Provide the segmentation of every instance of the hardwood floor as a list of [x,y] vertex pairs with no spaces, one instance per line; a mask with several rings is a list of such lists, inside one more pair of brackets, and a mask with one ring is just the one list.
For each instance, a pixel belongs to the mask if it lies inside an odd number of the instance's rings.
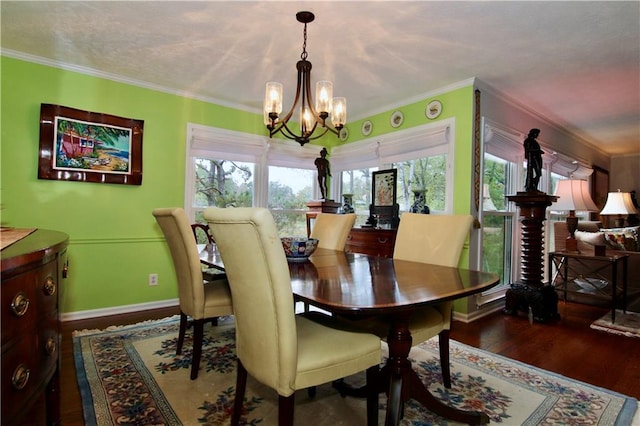
[[[456,321],[452,326],[451,339],[514,359],[556,373],[640,399],[640,339],[619,336],[593,330],[588,327],[592,322],[608,312],[607,308],[560,301],[558,306],[561,320],[548,324],[530,324],[525,316],[513,317],[496,313],[468,324]],[[155,319],[177,314],[179,309],[175,307],[123,315],[63,323],[62,364],[61,382],[62,402],[61,412],[64,425],[83,425],[82,403],[76,379],[71,334],[73,330],[103,328],[113,325],[126,325],[150,319]]]

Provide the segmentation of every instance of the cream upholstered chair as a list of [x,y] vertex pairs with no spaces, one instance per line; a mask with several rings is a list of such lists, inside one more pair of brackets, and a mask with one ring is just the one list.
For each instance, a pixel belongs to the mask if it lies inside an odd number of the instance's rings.
[[[371,334],[346,331],[317,322],[304,315],[295,315],[289,269],[274,220],[269,210],[262,208],[221,208],[209,207],[204,213],[221,254],[231,289],[236,326],[236,346],[238,365],[235,401],[231,424],[239,424],[246,385],[247,373],[263,384],[275,390],[279,396],[279,425],[293,425],[295,391],[314,386],[366,370],[368,383],[375,380],[381,359],[381,343],[378,337]],[[377,425],[377,396],[374,386],[370,386],[367,402],[367,417],[369,425]]]
[[350,231],[355,222],[356,216],[354,213],[347,214],[318,213],[314,222],[310,236],[319,240],[318,244],[318,248],[323,248],[343,251]]
[[201,355],[204,323],[217,317],[232,314],[231,292],[226,280],[218,280],[205,283],[202,272],[199,256],[191,227],[185,212],[180,208],[161,208],[153,210],[153,214],[163,233],[168,244],[173,261],[177,279],[180,310],[180,320],[179,333],[176,353],[180,355],[183,346],[188,317],[192,317],[194,328],[191,379],[197,378]]
[[[472,216],[468,215],[443,215],[404,213],[401,217],[396,238],[393,256],[394,259],[428,263],[446,266],[457,267],[464,244],[471,228]],[[446,388],[451,388],[449,353],[449,332],[451,324],[452,308],[452,302],[445,302],[437,305],[423,308],[415,313],[409,325],[414,345],[421,343],[437,335],[439,336],[439,349],[443,382]]]
[[[344,214],[318,213],[314,222],[310,237],[318,240],[318,248],[322,248],[343,251],[345,247],[348,236],[356,220],[356,216],[354,213]],[[304,302],[304,311],[309,312],[309,305]]]

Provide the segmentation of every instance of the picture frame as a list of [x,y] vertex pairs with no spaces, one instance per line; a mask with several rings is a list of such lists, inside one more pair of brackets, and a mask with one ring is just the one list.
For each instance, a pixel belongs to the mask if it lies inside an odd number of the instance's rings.
[[376,207],[392,206],[396,204],[397,194],[397,169],[389,169],[372,172],[372,205]]
[[144,121],[140,120],[81,110],[53,104],[41,104],[38,179],[134,185],[142,185],[142,146]]
[[380,228],[393,229],[397,228],[399,221],[399,207],[397,203],[397,169],[387,169],[378,171],[372,172],[372,193],[370,209],[370,215],[367,223]]

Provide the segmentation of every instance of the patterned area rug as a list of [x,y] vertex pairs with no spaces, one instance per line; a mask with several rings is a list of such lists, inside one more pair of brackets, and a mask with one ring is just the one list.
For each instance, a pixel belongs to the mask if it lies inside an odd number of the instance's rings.
[[[104,330],[74,331],[74,353],[78,379],[83,401],[86,425],[134,424],[139,425],[220,425],[229,423],[235,384],[235,360],[234,325],[232,317],[223,319],[218,326],[206,326],[200,372],[196,381],[189,380],[191,344],[187,337],[182,356],[175,355],[178,326],[178,317]],[[437,339],[433,339],[412,349],[410,356],[414,367],[436,397],[455,407],[486,412],[493,423],[509,425],[624,425],[639,424],[638,400],[557,375],[452,341],[451,345],[452,389],[448,390],[441,386]],[[341,398],[329,384],[317,387],[317,395],[312,400],[305,391],[296,393],[295,424],[329,426],[365,424],[365,401],[353,398]],[[249,377],[247,388],[244,413],[241,423],[245,425],[277,425],[277,394]],[[405,406],[405,415],[401,425],[449,425],[454,424],[432,414],[411,399]],[[383,424],[387,398],[381,394],[379,420]],[[351,384],[363,384],[364,373],[347,378]]]
[[593,329],[626,336],[640,338],[640,313],[630,312],[623,313],[622,310],[616,310],[616,318],[615,323],[611,323],[611,314],[610,312],[594,322],[589,326]]

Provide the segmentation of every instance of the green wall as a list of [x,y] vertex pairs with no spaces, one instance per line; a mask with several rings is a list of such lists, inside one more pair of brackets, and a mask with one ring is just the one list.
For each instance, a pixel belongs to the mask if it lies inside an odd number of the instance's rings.
[[[177,294],[170,255],[151,213],[155,207],[183,206],[186,128],[188,122],[263,135],[262,116],[217,105],[3,56],[1,60],[1,162],[0,183],[1,221],[3,226],[57,229],[70,235],[70,276],[61,292],[63,313],[75,312],[173,299]],[[141,186],[41,180],[37,179],[40,103],[57,104],[73,108],[144,120],[143,151],[143,181]],[[469,86],[438,96],[444,106],[440,119],[456,117],[455,213],[468,212],[471,176],[472,99],[473,87]],[[400,130],[428,122],[424,115],[426,100],[402,108],[405,118]],[[374,135],[394,130],[389,125],[390,111],[370,118],[374,124]],[[159,273],[159,286],[148,286],[149,273]],[[362,121],[348,124],[352,135],[359,131]]]

